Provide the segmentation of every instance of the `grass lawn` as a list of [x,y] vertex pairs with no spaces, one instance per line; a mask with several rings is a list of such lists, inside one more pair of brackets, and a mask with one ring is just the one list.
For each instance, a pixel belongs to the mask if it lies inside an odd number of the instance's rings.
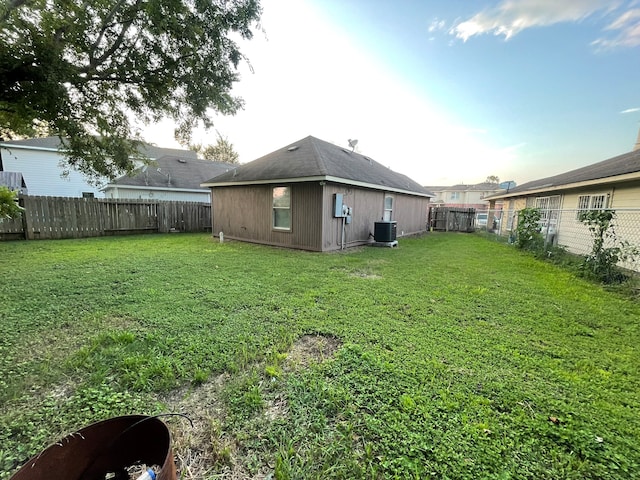
[[219,244],[206,235],[177,234],[71,240],[0,243],[0,478],[5,479],[29,457],[68,433],[97,420],[127,413],[185,412],[194,422],[169,417],[181,478],[421,478],[640,479],[640,305],[498,243],[474,235],[436,234],[401,240],[398,249],[368,248],[331,254],[308,253],[233,242]]

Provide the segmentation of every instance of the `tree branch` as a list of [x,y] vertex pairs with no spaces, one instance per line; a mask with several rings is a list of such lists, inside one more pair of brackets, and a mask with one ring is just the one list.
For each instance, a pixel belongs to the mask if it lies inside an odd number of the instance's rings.
[[126,0],[121,0],[116,3],[107,15],[104,20],[99,34],[95,42],[91,45],[89,55],[92,60],[92,52],[97,49],[108,27],[109,27],[114,16],[117,11]]
[[105,60],[113,55],[123,43],[125,36],[127,32],[133,23],[133,19],[132,19],[123,24],[122,29],[113,43],[110,48],[105,51],[100,57],[94,58],[90,66],[94,68],[103,63]]
[[[122,43],[127,32],[135,19],[135,15],[132,15],[131,18],[122,23],[122,28],[112,46],[97,58],[94,57],[94,53],[98,48],[108,28],[114,25],[112,22],[117,12],[125,2],[127,0],[120,0],[110,11],[104,19],[100,32],[97,39],[91,46],[89,53],[90,62],[88,69],[93,69],[104,62],[109,57],[119,48]],[[133,11],[136,12],[141,2],[137,0],[133,6]]]

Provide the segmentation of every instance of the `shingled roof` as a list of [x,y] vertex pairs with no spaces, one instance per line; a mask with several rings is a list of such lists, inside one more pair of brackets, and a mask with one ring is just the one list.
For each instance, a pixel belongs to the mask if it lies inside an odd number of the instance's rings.
[[167,155],[157,159],[145,168],[139,169],[131,176],[125,175],[113,181],[110,185],[125,186],[135,186],[165,188],[207,190],[200,185],[206,180],[214,176],[222,174],[237,166],[226,163]]
[[433,192],[442,191],[484,191],[493,191],[502,190],[497,183],[484,182],[477,184],[458,184],[450,186],[425,186],[425,188]]
[[422,186],[405,175],[393,171],[368,157],[311,136],[309,136],[225,173],[206,182],[202,186],[210,187],[287,182],[318,181],[328,181],[423,196],[433,196]]
[[512,189],[507,193],[490,196],[491,199],[505,197],[520,196],[534,191],[557,190],[567,188],[583,182],[598,181],[606,182],[619,180],[621,176],[638,173],[640,174],[640,150],[627,153],[590,165],[561,174],[532,181],[521,185]]
[[[9,147],[38,149],[39,150],[59,151],[62,146],[59,136],[50,136],[48,137],[42,137],[19,140],[10,140],[0,142],[0,146]],[[183,158],[197,158],[197,153],[190,150],[171,148],[158,147],[144,142],[140,147],[139,152],[150,158],[155,159],[167,155],[177,156]]]

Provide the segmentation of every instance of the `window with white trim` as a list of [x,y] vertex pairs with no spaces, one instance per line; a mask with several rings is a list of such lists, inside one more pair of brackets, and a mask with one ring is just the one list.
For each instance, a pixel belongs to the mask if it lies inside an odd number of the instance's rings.
[[578,203],[576,215],[576,219],[579,219],[580,214],[582,211],[595,210],[605,210],[608,206],[608,194],[596,194],[594,195],[580,195],[578,198]]
[[273,228],[279,230],[291,231],[291,196],[290,187],[284,186],[279,186],[277,187],[273,187],[272,194],[273,202],[272,206],[273,214]]
[[555,196],[537,197],[535,201],[535,208],[539,210],[540,214],[540,223],[541,227],[557,226],[560,204],[560,195]]
[[450,197],[451,200],[459,200],[460,198],[460,192],[456,191],[457,192],[451,192]]
[[392,195],[386,194],[384,200],[384,206],[383,221],[391,221],[393,217],[393,210],[394,198]]

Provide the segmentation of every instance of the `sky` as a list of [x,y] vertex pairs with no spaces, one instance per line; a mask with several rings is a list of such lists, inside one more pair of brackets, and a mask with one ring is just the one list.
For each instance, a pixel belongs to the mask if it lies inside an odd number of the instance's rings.
[[[358,139],[357,151],[427,186],[480,183],[491,175],[520,184],[588,165],[633,150],[640,126],[640,0],[474,0],[262,0],[261,28],[249,42],[241,42],[241,49],[250,61],[239,66],[240,79],[232,92],[245,100],[245,108],[231,118],[212,114],[215,126],[211,131],[197,130],[193,139],[205,144],[216,143],[216,130],[230,141],[244,164],[310,135],[346,147],[349,139]],[[145,128],[144,138],[160,146],[174,147],[172,124],[165,122]]]

